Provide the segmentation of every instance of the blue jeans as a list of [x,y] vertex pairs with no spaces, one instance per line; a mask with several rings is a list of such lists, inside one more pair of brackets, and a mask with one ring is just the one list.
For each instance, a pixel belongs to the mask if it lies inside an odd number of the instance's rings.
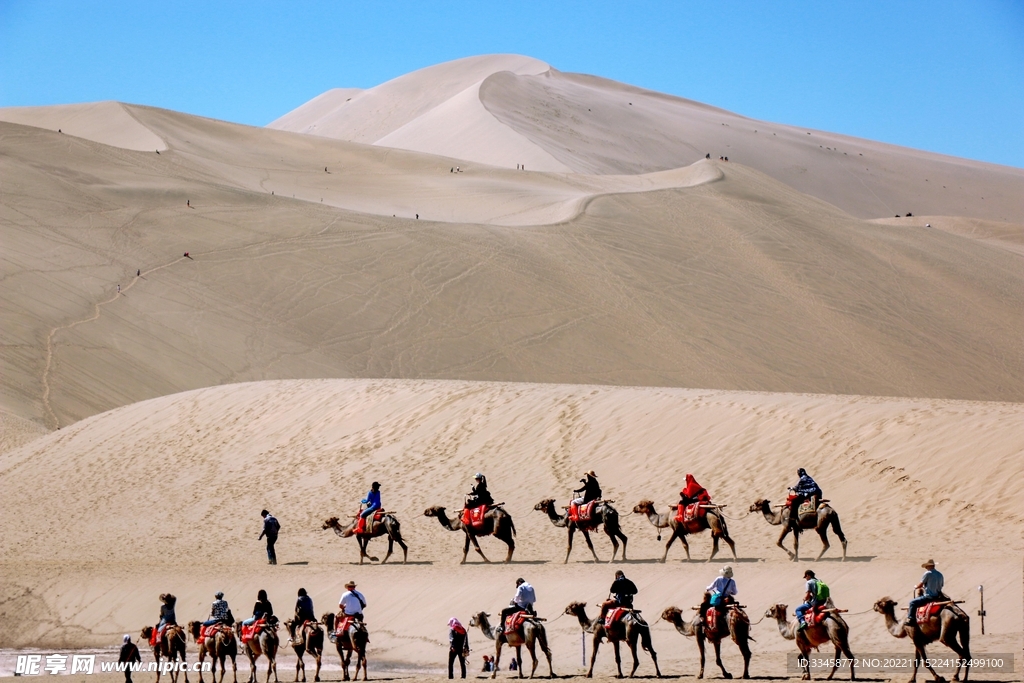
[[219,623],[223,623],[223,620],[215,618],[211,619],[209,619],[203,622],[203,626],[210,626]]
[[364,519],[372,516],[376,511],[380,509],[379,507],[368,507],[360,513],[360,517]]
[[804,616],[807,611],[812,609],[817,606],[817,601],[813,600],[812,601],[804,603],[800,605],[795,609],[795,613],[798,620],[801,624],[805,624]]
[[276,552],[274,546],[278,536],[274,536],[266,535],[266,549],[269,563],[273,564],[277,564]]

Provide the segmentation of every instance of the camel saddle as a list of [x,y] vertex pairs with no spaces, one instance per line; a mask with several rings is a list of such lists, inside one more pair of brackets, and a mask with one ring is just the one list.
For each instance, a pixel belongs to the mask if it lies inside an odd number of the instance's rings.
[[702,518],[706,518],[707,510],[704,503],[698,502],[686,505],[677,504],[676,521],[684,525],[687,533],[695,533],[700,531]]
[[610,610],[609,610],[605,617],[604,624],[605,628],[609,629],[613,627],[615,623],[622,621],[623,617],[631,610],[621,607],[616,607]]
[[832,613],[828,607],[824,605],[819,605],[808,611],[804,614],[804,620],[807,626],[815,626],[820,624],[826,619],[830,617]]
[[569,508],[569,516],[570,520],[578,525],[583,526],[588,525],[592,522],[593,512],[597,502],[595,500],[581,505],[571,502]]
[[168,624],[166,624],[161,627],[154,627],[149,640],[149,644],[154,647],[161,642],[164,633],[168,626]]
[[334,635],[339,636],[344,635],[351,625],[356,620],[353,616],[341,614],[336,618]]
[[936,601],[918,607],[916,611],[916,621],[919,623],[925,622],[932,617],[938,614],[947,604],[943,601]]
[[518,611],[508,616],[506,620],[504,631],[505,634],[514,634],[523,623],[530,615],[525,611]]
[[705,627],[707,631],[713,632],[717,631],[718,618],[720,617],[720,613],[718,607],[710,606],[705,613]]
[[356,524],[353,531],[354,534],[364,534],[369,533],[372,529],[372,524],[376,524],[380,522],[384,515],[384,510],[376,510],[372,516],[372,523],[370,529],[366,529],[367,518],[357,516]]
[[243,643],[247,643],[254,639],[267,625],[266,617],[261,617],[251,624],[248,625],[243,623],[241,627],[241,633],[240,638]]
[[200,632],[199,638],[197,640],[197,645],[202,645],[207,637],[214,637],[217,633],[224,632],[230,632],[231,629],[225,624],[221,623],[217,623],[209,626],[202,626]]
[[489,509],[488,505],[484,505],[472,508],[463,509],[462,520],[463,525],[478,529],[482,528],[485,522],[485,517],[486,513]]

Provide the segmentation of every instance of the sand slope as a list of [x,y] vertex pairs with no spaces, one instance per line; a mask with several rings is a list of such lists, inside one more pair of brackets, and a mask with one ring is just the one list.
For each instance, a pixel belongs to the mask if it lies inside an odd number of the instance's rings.
[[[557,175],[478,167],[452,175],[448,159],[219,122],[139,107],[132,113],[171,142],[163,154],[127,151],[16,124],[0,124],[5,182],[0,208],[5,244],[2,406],[8,411],[54,428],[117,406],[182,390],[242,380],[305,377],[386,377],[550,381],[1008,400],[1024,397],[1019,318],[1024,292],[1019,254],[937,229],[863,222],[740,164],[712,162],[638,177]],[[317,194],[373,211],[361,213],[319,203]],[[558,219],[561,223],[510,227],[483,223]]]
[[129,150],[146,151],[164,150],[168,148],[163,139],[138,121],[132,114],[130,107],[118,102],[105,101],[92,103],[35,107],[18,107],[0,108],[0,121],[15,123],[51,130],[111,146]]
[[[814,473],[839,511],[850,542],[850,562],[837,564],[835,548],[818,569],[842,604],[859,613],[886,592],[904,601],[925,557],[939,561],[952,594],[976,603],[975,585],[984,583],[991,603],[986,636],[973,641],[978,652],[1012,646],[1021,636],[1021,506],[1015,483],[1022,475],[1022,407],[1009,404],[643,388],[444,382],[314,380],[233,385],[164,397],[95,416],[0,457],[0,477],[9,528],[0,541],[4,580],[2,644],[100,644],[155,618],[157,593],[168,589],[180,596],[178,618],[201,618],[214,590],[224,590],[240,616],[260,587],[267,588],[278,612],[289,612],[296,588],[306,586],[320,611],[327,610],[353,576],[369,598],[374,658],[427,666],[436,661],[447,616],[500,608],[511,594],[515,575],[524,575],[539,589],[541,614],[553,619],[572,598],[593,602],[604,597],[614,567],[586,564],[581,543],[567,572],[562,565],[565,535],[531,508],[539,499],[553,495],[563,502],[584,468],[595,468],[606,493],[623,512],[644,496],[668,505],[686,472],[694,472],[728,510],[741,561],[735,564],[742,597],[755,617],[771,603],[799,599],[801,569],[773,545],[775,532],[757,515],[743,514],[754,497],[781,495],[800,464]],[[459,566],[461,539],[421,513],[429,505],[457,506],[474,472],[482,469],[516,521],[519,545],[514,566]],[[653,619],[668,604],[690,605],[720,565],[680,564],[682,549],[675,547],[666,566],[648,563],[662,551],[647,520],[625,516],[631,564],[623,567],[641,588],[640,607]],[[399,516],[414,565],[354,567],[355,545],[318,528],[324,516],[349,513],[372,479],[384,482],[384,503]],[[851,616],[854,651],[901,652],[874,614]],[[696,650],[663,622],[653,626],[667,673],[682,673]],[[564,618],[549,625],[558,670],[574,672],[579,655],[578,627]],[[279,515],[283,529],[278,551],[283,564],[268,569],[256,538],[262,505]],[[758,673],[778,672],[787,644],[767,621],[756,628]],[[55,497],[39,494],[41,481],[77,482]],[[703,536],[690,543],[695,560],[707,558],[710,541]],[[483,548],[491,558],[501,557],[499,543],[485,538]],[[604,538],[595,541],[605,560],[611,548]],[[816,539],[804,538],[806,552],[820,547]]]

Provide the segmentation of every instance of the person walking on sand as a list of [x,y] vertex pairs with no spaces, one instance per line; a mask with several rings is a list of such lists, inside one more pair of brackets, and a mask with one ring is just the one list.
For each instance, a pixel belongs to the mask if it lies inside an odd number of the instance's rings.
[[266,538],[266,548],[269,564],[273,565],[277,564],[276,552],[274,547],[276,543],[280,529],[280,525],[277,519],[265,509],[260,513],[263,518],[263,528],[258,540]]
[[131,673],[132,673],[131,665],[137,663],[141,663],[141,657],[138,647],[132,642],[129,634],[124,634],[122,644],[120,651],[118,663],[124,665],[125,683],[132,683]]
[[454,679],[454,663],[457,657],[459,662],[461,671],[461,678],[466,678],[466,659],[469,654],[468,634],[465,628],[455,616],[448,620],[449,635],[448,678]]
[[117,293],[120,294],[121,292],[121,287],[119,283],[117,286]]

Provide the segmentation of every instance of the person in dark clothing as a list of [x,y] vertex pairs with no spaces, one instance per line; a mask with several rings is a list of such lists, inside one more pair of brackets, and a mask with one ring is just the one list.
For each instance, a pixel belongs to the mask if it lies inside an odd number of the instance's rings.
[[465,504],[467,508],[474,508],[484,505],[491,506],[494,502],[492,497],[488,490],[486,479],[482,473],[477,473],[474,478],[475,483],[467,497]]
[[448,621],[449,629],[449,642],[450,646],[448,660],[448,679],[454,679],[454,661],[458,659],[461,671],[461,678],[466,678],[466,659],[469,653],[468,635],[466,630],[457,618],[453,617]]
[[296,629],[301,627],[307,621],[314,622],[318,621],[315,615],[312,599],[308,595],[306,589],[299,587],[294,613],[294,618],[289,629],[291,639],[295,641],[296,635]]
[[166,593],[159,596],[161,603],[157,628],[158,631],[167,625],[173,624],[177,624],[175,611],[176,597],[172,594]]
[[264,521],[263,528],[258,540],[266,538],[266,547],[269,564],[273,565],[277,564],[276,552],[274,547],[276,543],[280,529],[280,525],[276,518],[265,509],[260,513]]
[[626,577],[623,571],[620,570],[615,572],[615,579],[610,588],[610,597],[601,606],[599,620],[603,621],[607,612],[614,607],[621,607],[632,608],[634,596],[638,593],[638,589],[634,583]]
[[799,479],[796,485],[789,489],[793,494],[790,500],[790,517],[791,523],[796,523],[800,504],[815,497],[820,501],[823,496],[823,494],[820,488],[813,479],[809,476],[804,468],[799,468],[797,472]]
[[580,480],[583,485],[581,488],[574,490],[574,494],[583,494],[578,496],[572,502],[578,505],[583,505],[591,501],[600,499],[603,495],[595,472],[591,470],[585,473],[584,477]]
[[123,664],[127,664],[124,669],[125,683],[132,683],[130,664],[141,663],[141,657],[138,647],[132,642],[129,634],[123,635],[123,644],[120,650],[118,663]]
[[243,622],[246,625],[250,625],[258,620],[262,617],[270,621],[273,616],[273,611],[272,604],[269,602],[267,592],[262,589],[258,591],[257,601],[254,606],[253,611],[253,616]]

